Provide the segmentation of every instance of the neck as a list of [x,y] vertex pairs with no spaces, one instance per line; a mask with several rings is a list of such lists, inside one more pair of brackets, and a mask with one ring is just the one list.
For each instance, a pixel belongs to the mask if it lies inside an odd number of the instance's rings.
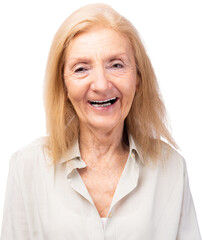
[[123,123],[122,125],[110,130],[96,129],[89,128],[80,124],[80,140],[79,138],[80,146],[80,150],[82,158],[89,163],[95,162],[98,167],[98,163],[99,164],[103,166],[106,164],[108,165],[110,160],[111,165],[113,163],[113,159],[117,159],[117,157],[121,157],[122,156],[128,152],[126,145],[124,145],[123,140]]

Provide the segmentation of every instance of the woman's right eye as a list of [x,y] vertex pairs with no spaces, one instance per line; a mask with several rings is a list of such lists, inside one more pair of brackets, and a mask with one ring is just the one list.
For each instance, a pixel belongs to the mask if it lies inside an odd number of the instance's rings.
[[80,67],[74,70],[75,73],[82,73],[86,71],[87,71],[87,69],[83,67]]

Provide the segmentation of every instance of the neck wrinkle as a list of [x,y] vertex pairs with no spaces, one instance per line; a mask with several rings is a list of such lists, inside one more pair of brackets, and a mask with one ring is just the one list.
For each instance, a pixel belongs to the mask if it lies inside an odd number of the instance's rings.
[[118,157],[122,157],[120,156],[126,154],[127,149],[123,142],[123,123],[122,126],[119,126],[115,129],[113,129],[107,132],[97,131],[80,127],[80,137],[79,141],[81,156],[84,161],[94,162],[97,164],[103,164],[111,162]]

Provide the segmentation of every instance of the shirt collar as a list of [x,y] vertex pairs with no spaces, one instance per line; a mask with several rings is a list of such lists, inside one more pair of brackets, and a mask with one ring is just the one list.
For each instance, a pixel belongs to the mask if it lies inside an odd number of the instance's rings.
[[129,147],[129,151],[133,158],[137,159],[136,160],[138,159],[143,165],[145,164],[142,156],[141,149],[137,143],[135,143],[135,141],[132,136],[131,134],[128,134]]
[[[66,163],[66,170],[67,168],[69,173],[72,172],[73,169],[77,168],[81,168],[86,167],[86,165],[84,161],[81,158],[78,138],[71,147],[67,150],[65,155],[59,160],[59,163]],[[141,163],[144,164],[143,158],[142,157],[140,148],[135,142],[132,136],[133,135],[128,134],[129,146],[129,152],[132,157],[136,160],[140,160]]]
[[65,154],[64,153],[63,157],[60,158],[58,162],[60,163],[64,163],[70,161],[74,159],[81,159],[81,157],[80,152],[78,138],[73,144],[71,147],[69,147]]
[[68,148],[68,149],[64,155],[59,161],[60,165],[61,163],[65,163],[66,164],[65,169],[66,167],[67,176],[70,177],[70,174],[77,168],[82,168],[86,167],[86,164],[81,158],[80,152],[78,139],[77,139],[72,146]]

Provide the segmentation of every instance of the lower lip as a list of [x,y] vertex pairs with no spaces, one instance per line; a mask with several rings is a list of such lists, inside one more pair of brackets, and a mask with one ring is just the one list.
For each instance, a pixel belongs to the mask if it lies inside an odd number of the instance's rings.
[[119,100],[118,98],[116,101],[116,102],[111,105],[106,106],[104,107],[100,107],[102,106],[96,107],[94,106],[89,103],[88,103],[92,109],[99,111],[108,111],[114,108],[117,103]]

